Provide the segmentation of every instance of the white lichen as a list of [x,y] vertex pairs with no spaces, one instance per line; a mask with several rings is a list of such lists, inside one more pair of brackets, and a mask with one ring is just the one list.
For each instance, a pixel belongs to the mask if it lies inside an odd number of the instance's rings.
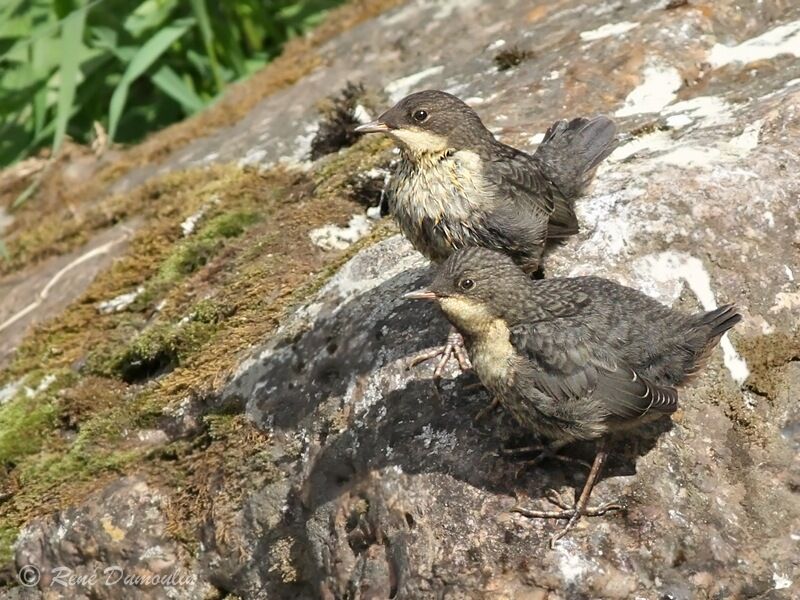
[[99,313],[104,314],[109,314],[123,311],[135,301],[144,291],[145,287],[141,286],[133,291],[119,295],[111,299],[99,302],[96,307]]
[[773,28],[758,36],[734,46],[719,44],[714,45],[708,56],[707,61],[715,69],[731,63],[750,63],[773,58],[781,54],[789,54],[800,57],[800,20]]
[[372,224],[365,214],[357,214],[352,216],[350,220],[346,226],[328,225],[312,230],[309,235],[314,244],[326,250],[341,250],[345,249],[369,233]]
[[730,123],[733,118],[733,108],[725,99],[715,96],[700,96],[689,100],[674,103],[665,107],[662,112],[667,118],[667,125],[676,129],[691,123],[701,127],[710,127]]
[[642,83],[631,91],[626,98],[623,107],[616,111],[615,115],[620,117],[646,113],[656,113],[660,111],[675,99],[677,90],[683,85],[683,79],[680,73],[676,68],[656,63],[650,63],[644,70]]
[[584,41],[594,41],[608,37],[621,35],[639,26],[639,23],[626,21],[616,23],[606,24],[594,30],[584,31],[580,33],[580,38]]
[[775,573],[775,571],[772,575],[773,581],[773,586],[775,590],[788,589],[792,584],[792,580],[791,580],[783,574]]
[[256,166],[262,164],[267,155],[267,151],[260,148],[251,148],[242,159],[239,160],[237,164],[241,168]]

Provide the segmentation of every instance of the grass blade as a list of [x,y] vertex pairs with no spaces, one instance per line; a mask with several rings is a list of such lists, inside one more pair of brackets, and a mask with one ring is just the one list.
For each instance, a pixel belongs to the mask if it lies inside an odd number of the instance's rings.
[[216,85],[218,93],[222,90],[225,84],[220,69],[214,46],[214,36],[205,0],[191,0],[192,7],[199,25],[203,39],[204,44]]
[[53,144],[53,154],[58,150],[64,138],[70,116],[73,111],[73,107],[78,80],[78,70],[82,47],[82,41],[86,18],[87,9],[79,9],[68,16],[63,23],[61,34],[61,46],[60,81],[56,114],[56,125]]
[[165,65],[160,68],[151,78],[152,82],[169,96],[181,104],[188,115],[200,111],[204,106],[204,102],[188,84],[171,68]]
[[14,201],[11,206],[12,209],[16,209],[27,201],[38,189],[41,183],[41,177],[37,177],[32,183],[28,185],[26,189],[20,194],[17,197]]
[[121,80],[113,92],[109,108],[109,124],[108,128],[109,140],[113,141],[127,97],[130,84],[143,74],[158,58],[168,50],[170,46],[182,36],[195,21],[186,19],[180,21],[176,21],[174,25],[164,28],[152,36],[137,52],[127,67]]

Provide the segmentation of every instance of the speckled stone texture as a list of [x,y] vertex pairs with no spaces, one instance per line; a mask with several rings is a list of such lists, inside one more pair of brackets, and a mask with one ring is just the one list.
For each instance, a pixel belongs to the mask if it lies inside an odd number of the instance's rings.
[[[547,252],[546,275],[599,274],[635,287],[686,311],[736,301],[746,318],[714,354],[708,369],[681,394],[682,409],[670,420],[615,443],[611,461],[593,496],[595,502],[618,500],[627,506],[623,513],[587,520],[551,551],[546,545],[557,524],[526,519],[509,511],[517,500],[536,505],[549,487],[570,496],[586,475],[580,466],[555,462],[528,469],[497,450],[531,442],[500,410],[476,425],[471,418],[490,401],[471,375],[449,376],[438,391],[430,380],[431,364],[408,370],[405,358],[442,340],[448,326],[434,308],[402,300],[401,294],[425,283],[431,275],[423,259],[399,236],[360,252],[272,338],[252,353],[216,400],[239,405],[273,440],[275,461],[285,476],[267,485],[255,485],[241,505],[223,519],[212,511],[191,564],[202,581],[245,598],[496,598],[500,599],[663,598],[797,598],[800,594],[800,261],[800,152],[800,6],[791,1],[691,2],[667,10],[665,2],[417,2],[405,5],[334,39],[326,49],[328,65],[264,101],[241,124],[179,150],[164,167],[232,160],[261,164],[304,159],[315,127],[313,102],[353,79],[384,91],[388,103],[415,89],[437,87],[456,93],[471,103],[503,141],[532,151],[545,128],[556,118],[603,113],[616,116],[623,134],[622,144],[601,168],[591,192],[577,204],[582,233]],[[18,561],[55,534],[57,522],[33,524],[18,546]],[[498,72],[493,56],[514,45],[533,54],[514,68]],[[47,550],[51,562],[80,565],[85,559],[55,540]],[[90,515],[112,509],[115,495],[106,493],[95,507],[76,508]],[[574,456],[591,457],[591,444],[570,450]],[[131,183],[148,176],[142,170],[126,180]],[[97,533],[98,553],[108,543]]]

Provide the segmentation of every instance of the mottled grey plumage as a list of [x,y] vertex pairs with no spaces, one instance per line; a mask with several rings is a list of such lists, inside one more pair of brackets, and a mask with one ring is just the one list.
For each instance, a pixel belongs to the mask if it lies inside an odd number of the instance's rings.
[[527,273],[539,268],[546,239],[570,236],[579,230],[572,205],[591,179],[597,166],[616,146],[614,122],[605,117],[556,122],[548,131],[534,154],[530,155],[497,141],[473,110],[456,97],[441,91],[430,90],[409,95],[379,117],[378,121],[359,127],[358,131],[388,133],[400,142],[402,157],[399,168],[392,180],[390,195],[390,208],[403,232],[420,252],[437,263],[446,259],[454,249],[469,246],[482,246],[509,254]]
[[[552,278],[536,281],[530,279],[504,255],[473,247],[456,253],[443,265],[431,287],[447,317],[463,335],[478,376],[522,424],[555,440],[593,439],[647,417],[657,417],[677,409],[677,387],[699,370],[722,334],[742,318],[731,304],[701,314],[685,314],[671,309],[636,290],[598,277]],[[458,286],[466,279],[474,282],[474,287],[465,291]]]
[[[699,371],[722,335],[742,319],[733,305],[726,305],[709,312],[687,314],[672,310],[640,292],[598,277],[555,278],[533,281],[505,255],[477,247],[457,251],[442,265],[428,291],[413,293],[410,297],[435,299],[453,325],[463,334],[473,367],[484,385],[522,425],[554,441],[557,446],[577,440],[595,439],[675,411],[678,404],[677,388]],[[602,514],[587,508],[589,494],[606,455],[601,446],[577,508],[555,513],[519,511],[532,516],[551,516],[570,519],[568,530],[582,514]]]

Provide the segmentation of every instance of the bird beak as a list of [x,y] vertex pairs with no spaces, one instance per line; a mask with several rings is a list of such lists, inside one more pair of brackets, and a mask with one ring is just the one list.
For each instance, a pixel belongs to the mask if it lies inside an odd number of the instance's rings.
[[426,289],[422,289],[416,291],[407,293],[402,296],[406,299],[419,300],[426,300],[433,301],[438,299],[437,294],[433,292]]
[[378,120],[357,126],[354,130],[355,132],[360,133],[376,133],[387,132],[392,129],[386,124]]

